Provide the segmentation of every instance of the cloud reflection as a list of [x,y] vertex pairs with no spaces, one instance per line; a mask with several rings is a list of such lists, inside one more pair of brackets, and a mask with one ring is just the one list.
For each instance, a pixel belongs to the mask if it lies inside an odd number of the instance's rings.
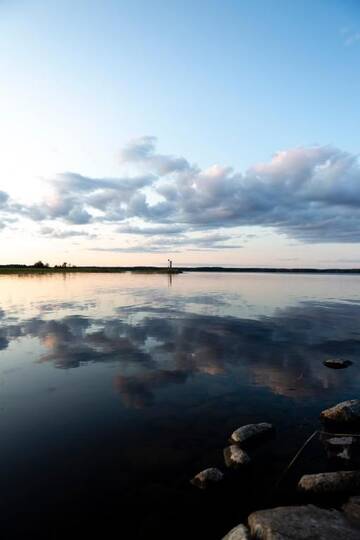
[[272,393],[295,399],[317,396],[336,388],[355,375],[357,366],[341,374],[332,372],[322,365],[322,361],[330,355],[339,355],[355,362],[360,353],[359,324],[360,304],[342,302],[326,303],[306,302],[294,306],[280,309],[272,316],[255,319],[188,314],[181,311],[139,307],[128,308],[122,312],[122,318],[95,319],[78,315],[64,317],[58,320],[48,320],[38,317],[22,322],[10,322],[0,328],[0,350],[6,348],[13,339],[28,336],[39,339],[43,349],[38,362],[52,362],[56,368],[66,369],[75,368],[94,362],[108,362],[116,365],[117,372],[113,384],[119,393],[125,406],[138,408],[154,405],[158,392],[168,387],[185,384],[195,377],[235,377],[240,371],[249,384],[267,387]]

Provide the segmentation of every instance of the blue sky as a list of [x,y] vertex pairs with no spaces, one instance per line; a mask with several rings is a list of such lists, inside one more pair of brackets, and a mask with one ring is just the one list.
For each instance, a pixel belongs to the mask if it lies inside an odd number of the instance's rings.
[[[335,232],[340,217],[339,231],[356,227],[359,206],[349,205],[349,192],[356,198],[360,189],[359,163],[339,167],[347,154],[355,159],[359,151],[360,96],[360,4],[356,1],[239,1],[83,1],[0,1],[0,85],[2,97],[0,104],[0,139],[4,154],[0,161],[0,188],[12,201],[0,216],[3,250],[0,263],[18,258],[29,263],[35,255],[55,263],[59,252],[79,264],[100,259],[106,264],[159,263],[165,258],[159,247],[162,236],[124,232],[135,228],[157,226],[182,229],[173,233],[174,257],[183,263],[267,264],[302,265],[357,265],[353,253],[359,238]],[[244,218],[250,203],[243,204],[242,215],[220,203],[225,218],[224,224],[212,211],[206,226],[189,217],[189,208],[179,210],[185,195],[178,192],[175,207],[165,215],[131,211],[115,220],[100,219],[104,207],[95,206],[87,223],[78,223],[59,211],[40,214],[33,207],[47,206],[49,198],[67,198],[72,186],[66,178],[66,197],[60,175],[70,173],[96,179],[155,174],[149,162],[119,160],[122,147],[145,136],[157,136],[157,143],[150,151],[164,156],[181,156],[204,172],[213,165],[229,166],[246,177],[246,170],[271,161],[276,152],[312,147],[319,162],[309,158],[313,168],[308,184],[323,182],[314,173],[331,158],[337,163],[327,175],[326,186],[332,181],[332,194],[321,200],[321,209],[327,204],[325,219],[330,224],[321,243],[321,235],[293,232],[295,224],[265,216]],[[242,206],[244,195],[233,183],[254,182],[253,177],[230,179],[227,173],[219,180],[229,193],[229,182]],[[141,187],[151,205],[158,203],[164,195],[155,185]],[[172,170],[169,177],[158,180],[185,185],[179,170]],[[281,181],[283,188],[292,176],[290,152]],[[91,185],[81,203],[89,212],[89,191],[101,190],[101,185]],[[278,205],[273,167],[271,171],[273,205]],[[319,204],[318,189],[315,196],[305,198],[309,205]],[[340,205],[334,203],[334,193],[341,184]],[[279,188],[279,206],[284,206],[284,190]],[[198,196],[209,199],[208,184]],[[330,147],[337,151],[319,153],[316,149]],[[217,198],[222,198],[224,189],[217,187]],[[117,199],[121,208],[130,201]],[[341,177],[334,178],[334,171],[341,169]],[[265,175],[262,181],[269,182],[268,168]],[[288,193],[286,208],[291,213]],[[267,246],[276,246],[276,255]],[[302,216],[305,211],[302,191]]]

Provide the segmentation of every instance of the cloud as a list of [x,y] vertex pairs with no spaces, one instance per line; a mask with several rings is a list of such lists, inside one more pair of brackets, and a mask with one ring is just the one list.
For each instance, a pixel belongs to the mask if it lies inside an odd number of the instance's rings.
[[42,203],[22,208],[22,214],[26,215],[36,221],[60,219],[71,224],[82,225],[97,221],[122,221],[125,216],[124,208],[128,205],[133,196],[138,194],[140,190],[153,182],[154,178],[150,176],[142,176],[129,178],[105,179],[98,179],[86,177],[79,174],[69,172],[58,175],[54,180],[47,182],[51,189],[51,193]]
[[40,318],[34,318],[4,330],[0,338],[9,340],[21,336],[29,336],[38,337],[46,351],[39,358],[39,362],[53,362],[56,367],[63,369],[76,368],[88,363],[121,361],[122,364],[133,362],[141,364],[151,363],[151,358],[132,342],[132,331],[128,329],[128,336],[121,337],[120,333],[127,329],[127,325],[119,321],[114,320],[105,322],[99,330],[97,323],[79,315],[65,317],[60,320],[44,320]]
[[[358,157],[329,146],[298,148],[280,152],[267,163],[254,165],[244,174],[237,173],[232,168],[215,165],[203,170],[189,167],[178,171],[176,175],[163,176],[154,187],[155,192],[163,198],[160,202],[150,205],[145,196],[130,205],[129,216],[140,217],[147,221],[184,225],[197,229],[257,225],[274,228],[290,237],[307,242],[321,241],[360,242],[360,170]],[[152,146],[151,159],[156,159]]]
[[[110,363],[116,367],[115,385],[125,405],[131,407],[142,407],[154,405],[162,389],[184,384],[190,380],[221,375],[229,380],[266,387],[274,394],[296,399],[306,396],[317,400],[323,396],[327,399],[338,394],[339,390],[358,380],[352,371],[336,373],[324,367],[321,361],[333,355],[354,361],[360,356],[360,346],[358,325],[360,304],[343,302],[306,302],[277,310],[273,315],[253,319],[189,313],[187,309],[194,303],[204,304],[207,298],[182,295],[170,301],[167,294],[163,300],[156,299],[150,307],[143,303],[119,309],[116,316],[103,319],[74,315],[52,320],[40,316],[18,321],[3,316],[0,331],[0,349],[5,349],[15,340],[28,337],[37,338],[42,346],[39,350],[38,362],[50,362],[58,369],[78,369],[89,363]],[[52,309],[58,310],[61,306],[53,304]]]
[[172,253],[179,252],[181,247],[186,247],[187,250],[192,251],[227,249],[237,249],[243,246],[239,244],[226,244],[227,241],[232,240],[232,236],[216,233],[214,233],[199,237],[193,237],[181,235],[175,238],[167,236],[159,236],[155,237],[150,240],[132,245],[106,248],[93,248],[93,250],[98,251],[125,253],[141,252],[158,253],[170,252]]
[[150,136],[145,136],[140,138],[130,141],[120,153],[120,161],[123,163],[129,163],[144,166],[146,170],[150,170],[161,176],[165,176],[171,173],[177,173],[192,170],[192,168],[189,163],[185,158],[159,154],[155,153],[155,149],[157,140],[156,137]]
[[[259,226],[272,229],[291,238],[304,242],[360,242],[360,168],[359,157],[330,146],[299,147],[279,152],[268,162],[255,164],[242,174],[232,168],[216,165],[202,169],[189,163],[185,158],[156,153],[156,138],[144,137],[131,142],[121,153],[121,163],[139,169],[138,175],[115,178],[90,178],[74,173],[63,173],[48,183],[51,188],[51,195],[35,205],[25,206],[12,201],[5,192],[0,192],[0,221],[5,222],[4,217],[11,215],[24,216],[36,221],[61,222],[70,225],[88,225],[94,223],[117,226],[116,232],[122,234],[141,235],[152,239],[137,246],[122,244],[114,251],[168,251],[169,236],[174,249],[187,246],[201,248],[227,248],[232,246],[217,241],[203,240],[193,235],[204,231],[217,232],[221,229],[248,226]],[[231,233],[234,248],[239,233]]]
[[[151,221],[183,225],[196,229],[255,225],[274,228],[287,236],[306,242],[360,242],[360,170],[358,157],[329,146],[315,146],[295,148],[277,153],[268,163],[255,164],[244,175],[230,168],[217,165],[201,170],[191,167],[177,171],[177,175],[163,178],[153,187],[162,198],[160,202],[150,205],[144,197],[131,215]],[[151,156],[155,158],[152,141]]]
[[89,232],[69,229],[65,230],[57,230],[51,227],[42,227],[40,230],[40,234],[48,238],[60,239],[64,239],[81,236],[90,238],[96,238],[96,235],[88,233]]
[[4,207],[6,204],[9,198],[9,197],[7,193],[3,191],[0,191],[0,209]]
[[5,192],[0,190],[0,230],[5,228],[10,224],[16,222],[18,218],[22,211],[21,205],[12,200],[9,195]]
[[170,225],[143,227],[136,226],[129,224],[121,226],[117,230],[117,232],[125,234],[138,235],[143,236],[166,235],[172,235],[182,233],[186,231],[186,227],[182,225]]

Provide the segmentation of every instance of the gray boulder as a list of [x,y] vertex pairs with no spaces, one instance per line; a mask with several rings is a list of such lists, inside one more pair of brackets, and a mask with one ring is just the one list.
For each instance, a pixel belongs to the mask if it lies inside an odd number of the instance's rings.
[[258,540],[359,540],[359,531],[351,526],[339,511],[335,510],[325,510],[312,505],[307,506],[279,507],[273,509],[257,511],[251,514],[248,519],[251,535]]
[[249,531],[247,527],[241,524],[229,531],[229,533],[221,540],[250,540],[250,536]]
[[225,463],[227,467],[234,467],[236,468],[245,466],[249,464],[251,460],[248,454],[242,449],[237,445],[232,445],[224,449],[224,457]]
[[343,369],[348,367],[352,365],[352,362],[348,360],[336,359],[328,359],[323,362],[323,364],[327,367],[334,369]]
[[[355,497],[351,497],[343,507],[343,510],[346,516],[350,522],[360,527],[360,496],[353,496]],[[359,533],[359,537],[360,539],[360,535]]]
[[251,442],[257,439],[270,434],[274,431],[272,424],[263,422],[265,423],[249,424],[245,425],[235,430],[232,434],[230,441],[239,444]]
[[336,472],[331,472],[315,474],[311,474],[302,476],[298,484],[298,489],[305,493],[313,495],[328,495],[354,493],[360,489],[360,471],[338,471]]
[[360,422],[360,400],[356,399],[352,400],[348,400],[340,403],[321,412],[320,419],[324,421],[339,424],[348,424]]
[[202,489],[205,489],[211,485],[218,483],[223,480],[224,475],[219,469],[215,468],[207,468],[196,475],[191,481],[192,484]]

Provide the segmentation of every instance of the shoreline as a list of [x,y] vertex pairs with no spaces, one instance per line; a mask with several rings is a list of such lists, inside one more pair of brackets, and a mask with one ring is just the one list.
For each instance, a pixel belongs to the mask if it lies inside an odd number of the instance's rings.
[[343,268],[328,268],[324,269],[314,268],[276,268],[246,267],[242,268],[232,267],[211,266],[203,267],[178,267],[170,269],[166,267],[144,266],[127,266],[111,267],[93,266],[61,267],[44,267],[40,268],[26,265],[8,264],[10,265],[0,265],[0,275],[17,274],[17,275],[26,274],[42,274],[65,273],[123,273],[127,272],[153,274],[179,274],[187,272],[228,273],[256,273],[267,274],[271,273],[282,274],[341,274],[360,275],[360,268],[351,268],[347,269]]

